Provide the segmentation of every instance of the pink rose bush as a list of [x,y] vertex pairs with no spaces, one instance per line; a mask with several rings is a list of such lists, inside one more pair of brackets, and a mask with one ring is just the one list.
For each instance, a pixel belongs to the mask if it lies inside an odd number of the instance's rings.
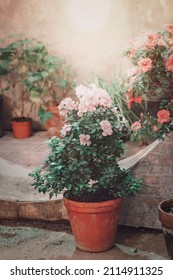
[[113,102],[109,94],[104,90],[98,87],[94,84],[91,84],[87,87],[81,85],[76,88],[76,97],[75,101],[70,98],[65,99],[59,104],[59,112],[65,116],[65,124],[61,131],[61,138],[52,137],[49,142],[49,146],[51,150],[47,160],[30,175],[35,179],[33,185],[41,192],[48,192],[51,197],[65,190],[65,197],[76,201],[95,202],[110,200],[122,196],[132,196],[141,186],[141,180],[134,178],[129,170],[122,170],[118,164],[118,158],[124,153],[124,147],[122,139],[124,135],[122,127],[125,125],[125,121],[120,113],[118,108],[114,106]]

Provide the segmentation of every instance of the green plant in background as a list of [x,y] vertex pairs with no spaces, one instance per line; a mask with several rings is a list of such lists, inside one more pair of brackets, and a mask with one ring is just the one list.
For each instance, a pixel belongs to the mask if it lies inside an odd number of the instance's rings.
[[128,128],[129,130],[131,124],[135,121],[138,120],[137,111],[133,110],[134,109],[129,110],[127,104],[126,95],[126,90],[125,83],[124,79],[119,77],[120,78],[115,77],[113,78],[108,82],[105,81],[102,77],[96,76],[94,81],[98,86],[106,91],[111,97],[115,106],[117,107],[120,114],[122,118],[126,121],[124,126],[124,130],[126,130],[128,135]]
[[25,102],[29,100],[30,94],[26,87],[24,82],[31,68],[31,64],[28,64],[27,57],[27,53],[30,48],[33,47],[33,44],[38,44],[37,42],[32,40],[26,39],[19,39],[6,45],[4,40],[3,45],[0,49],[0,62],[1,68],[0,66],[1,80],[1,93],[6,97],[10,104],[12,109],[12,113],[13,117],[18,118],[28,118],[31,114],[34,103],[30,100],[30,108],[26,113]]
[[[30,93],[30,99],[41,104],[38,114],[41,120],[44,122],[50,117],[51,113],[46,111],[48,106],[58,106],[61,100],[71,94],[76,83],[73,81],[71,67],[67,64],[65,60],[57,56],[50,56],[45,46],[42,46],[41,52],[39,54],[39,58],[36,65],[31,70],[28,76],[24,82],[26,86]],[[27,55],[28,63],[33,59],[34,62],[37,57],[37,51],[35,48],[32,53]]]
[[0,91],[9,98],[8,92],[9,88],[14,95],[16,88],[20,93],[20,97],[17,97],[21,104],[17,110],[17,103],[15,102],[15,98],[11,98],[12,109],[16,108],[14,114],[17,117],[23,117],[26,113],[25,103],[30,101],[30,109],[27,116],[29,116],[35,103],[39,103],[40,107],[39,114],[41,120],[44,121],[51,116],[52,113],[46,112],[46,108],[49,104],[57,106],[62,99],[73,89],[74,83],[72,78],[70,66],[65,61],[65,60],[55,56],[50,55],[45,45],[39,41],[32,39],[13,39],[13,43],[5,44],[4,40],[0,51],[0,80],[1,78],[0,86],[1,84]]
[[61,131],[61,139],[54,137],[49,141],[49,146],[51,151],[46,161],[39,167],[33,170],[30,174],[34,180],[33,185],[40,192],[49,193],[50,197],[56,195],[62,191],[66,191],[65,197],[77,201],[94,202],[110,200],[122,196],[132,196],[142,187],[140,178],[134,178],[129,170],[125,170],[120,168],[117,161],[119,157],[123,154],[124,148],[122,138],[124,135],[122,129],[124,122],[120,113],[114,105],[110,96],[105,90],[98,88],[95,84],[91,84],[88,88],[81,85],[76,88],[77,101],[76,102],[69,98],[64,99],[60,104],[59,108],[61,113],[66,117],[66,122]]

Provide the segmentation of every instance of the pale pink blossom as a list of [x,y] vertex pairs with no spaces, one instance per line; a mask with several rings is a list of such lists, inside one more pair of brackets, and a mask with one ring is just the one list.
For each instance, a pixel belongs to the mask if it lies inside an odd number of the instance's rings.
[[117,113],[118,111],[118,107],[113,107],[112,110],[112,112]]
[[157,126],[155,124],[153,127],[153,131],[156,132],[159,130]]
[[80,143],[81,145],[86,146],[84,145],[90,146],[91,145],[90,136],[90,135],[81,134],[79,135]]
[[138,71],[139,70],[135,67],[133,67],[127,70],[127,74],[129,77],[132,76],[136,75]]
[[71,125],[65,124],[62,128],[60,132],[62,136],[66,136],[69,131],[71,131]]
[[135,121],[131,126],[131,130],[134,131],[136,131],[141,128],[141,123],[139,121]]
[[167,41],[166,43],[164,39],[160,38],[158,40],[158,46],[159,46],[163,47],[168,48],[168,44]]
[[88,184],[92,186],[93,185],[97,183],[99,181],[90,179],[88,183]]
[[150,71],[152,68],[152,61],[149,57],[147,58],[142,59],[138,62],[139,68],[140,71],[145,73],[146,72]]
[[136,79],[136,76],[132,76],[129,81],[130,85],[133,85]]
[[169,41],[169,43],[172,47],[173,45],[173,38],[170,38]]
[[80,85],[76,89],[76,94],[79,100],[78,105],[78,111],[77,115],[81,117],[84,113],[88,112],[92,112],[96,110],[98,108],[96,107],[110,108],[112,105],[112,100],[108,93],[104,90],[100,88],[99,88],[94,84],[90,84],[88,88],[85,87]]
[[108,120],[104,120],[100,122],[101,129],[103,130],[102,135],[105,136],[109,135],[109,136],[113,134],[112,126],[110,122]]
[[148,34],[147,36],[146,47],[150,48],[154,48],[157,44],[158,38],[159,37],[158,34]]
[[65,116],[67,116],[68,111],[72,110],[77,108],[77,105],[75,101],[73,100],[71,100],[73,99],[69,97],[64,99],[63,99],[58,107],[60,111],[61,114]]

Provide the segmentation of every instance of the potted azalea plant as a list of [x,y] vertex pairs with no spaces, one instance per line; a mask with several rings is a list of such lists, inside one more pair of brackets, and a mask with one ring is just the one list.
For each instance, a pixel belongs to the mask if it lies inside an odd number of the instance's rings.
[[[128,100],[129,109],[133,103],[138,104],[142,102],[159,101],[159,102],[163,99],[169,99],[173,98],[173,33],[173,25],[168,25],[165,29],[151,32],[143,32],[141,35],[131,42],[129,46],[123,52],[124,56],[128,57],[134,66],[128,71],[129,75],[126,82],[126,96]],[[152,108],[153,110],[153,103]]]
[[50,198],[62,192],[65,206],[67,209],[71,225],[78,248],[85,251],[95,252],[107,250],[112,247],[115,240],[120,206],[124,198],[128,196],[132,196],[141,188],[142,183],[140,178],[135,178],[132,173],[128,170],[121,169],[118,164],[118,158],[123,154],[124,148],[122,138],[123,134],[122,129],[124,123],[117,109],[113,105],[112,99],[106,91],[98,87],[94,84],[91,84],[87,87],[81,85],[76,88],[76,94],[77,100],[75,101],[69,97],[60,102],[59,109],[65,118],[65,124],[61,131],[61,138],[52,137],[49,141],[49,146],[51,150],[49,156],[41,166],[33,170],[30,175],[33,179],[32,185],[40,192],[49,193]]
[[141,35],[131,42],[129,46],[124,50],[123,54],[130,59],[134,67],[128,70],[129,74],[126,80],[125,88],[126,90],[126,97],[129,109],[133,106],[138,106],[143,103],[146,106],[140,107],[141,114],[140,115],[140,120],[132,124],[132,131],[131,140],[145,140],[149,136],[157,138],[161,138],[172,129],[172,124],[171,117],[172,111],[173,89],[173,25],[168,25],[163,29],[150,32],[143,32]]
[[[146,141],[149,137],[164,140],[166,135],[169,135],[173,130],[173,25],[167,25],[164,29],[149,33],[144,33],[134,41],[131,44],[124,52],[124,53],[132,62],[135,67],[127,79],[126,90],[126,95],[129,109],[133,103],[133,105],[138,103],[147,102],[146,110],[141,112],[139,120],[134,122],[131,126],[132,133],[131,134],[131,140],[136,141],[134,140]],[[159,218],[162,223],[168,254],[172,260],[173,258],[173,199],[169,198],[167,200],[161,201],[158,206]]]

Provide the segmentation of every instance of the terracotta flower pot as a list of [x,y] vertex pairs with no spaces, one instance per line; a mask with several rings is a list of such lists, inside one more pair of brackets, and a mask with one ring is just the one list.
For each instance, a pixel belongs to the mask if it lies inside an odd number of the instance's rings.
[[19,121],[18,118],[14,118],[16,119],[13,119],[11,123],[12,127],[13,134],[14,138],[21,139],[27,138],[31,136],[32,132],[32,120],[30,118],[26,118],[26,121],[25,118],[23,120],[19,118]]
[[170,256],[170,259],[173,259],[173,212],[172,214],[169,210],[171,207],[173,210],[173,199],[168,199],[170,200],[165,200],[163,201],[158,205],[159,219],[162,224],[163,233],[165,238],[165,241],[167,248],[168,255]]
[[79,202],[73,201],[68,199],[64,197],[64,204],[67,209],[68,214],[74,236],[77,246],[81,250],[91,252],[98,252],[105,251],[113,247],[116,237],[118,222],[120,206],[124,198],[118,198],[113,200],[102,202],[95,203]]
[[59,110],[58,110],[57,106],[49,106],[47,109],[47,111],[52,113],[52,117],[46,121],[46,127],[48,131],[48,135],[51,136],[55,136],[60,137],[60,131],[63,125],[64,125],[64,121],[63,117],[59,114]]

